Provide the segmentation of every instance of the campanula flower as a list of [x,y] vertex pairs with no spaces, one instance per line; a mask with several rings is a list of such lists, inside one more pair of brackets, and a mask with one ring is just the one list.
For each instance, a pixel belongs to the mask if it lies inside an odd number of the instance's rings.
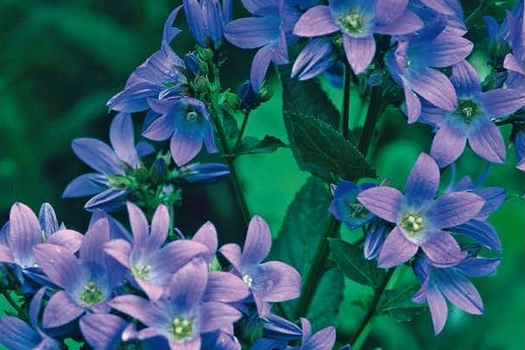
[[436,162],[426,154],[422,153],[418,158],[408,177],[405,188],[405,195],[396,189],[386,186],[373,187],[360,193],[357,198],[368,210],[383,219],[396,225],[392,231],[388,234],[379,252],[378,263],[380,267],[391,267],[404,263],[410,259],[421,249],[432,263],[437,266],[451,266],[463,259],[465,255],[453,236],[444,229],[464,223],[476,216],[484,204],[484,200],[476,194],[465,191],[457,191],[446,193],[434,199],[439,185],[440,173]]
[[300,274],[294,268],[280,261],[273,261],[261,263],[267,256],[270,250],[272,241],[270,230],[266,222],[260,216],[254,216],[249,223],[246,239],[243,250],[236,244],[226,244],[219,249],[219,252],[224,255],[233,266],[234,273],[238,274],[250,288],[253,299],[257,307],[258,312],[261,317],[267,316],[270,311],[270,306],[269,302],[279,302],[293,299],[299,296],[301,288]]
[[357,199],[357,195],[361,192],[376,185],[369,183],[365,183],[358,186],[352,182],[347,181],[340,179],[334,191],[334,197],[330,205],[329,210],[337,219],[341,221],[347,226],[349,230],[353,230],[362,226],[370,222],[374,218],[374,214],[367,210]]
[[216,0],[200,0],[200,2],[196,0],[183,0],[183,5],[190,31],[198,44],[204,47],[211,47],[218,49],[221,45],[223,41],[223,28],[230,20],[232,10],[231,7],[232,5],[231,0],[223,0],[222,5]]

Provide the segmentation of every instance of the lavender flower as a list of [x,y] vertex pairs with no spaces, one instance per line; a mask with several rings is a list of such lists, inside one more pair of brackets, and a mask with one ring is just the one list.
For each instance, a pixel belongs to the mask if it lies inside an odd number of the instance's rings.
[[52,296],[44,309],[42,322],[45,328],[54,328],[68,324],[84,314],[88,310],[96,312],[110,311],[106,304],[112,297],[114,287],[122,282],[124,270],[110,257],[102,250],[103,246],[109,239],[109,225],[107,219],[100,219],[90,225],[79,250],[79,257],[75,256],[70,250],[48,243],[39,244],[33,249],[36,261],[50,280],[61,289]]
[[122,339],[122,333],[128,325],[128,322],[118,316],[111,314],[90,313],[83,316],[79,321],[79,326],[84,338],[91,347],[96,350],[114,350],[118,349]]
[[489,258],[467,257],[456,265],[448,268],[437,268],[423,255],[418,255],[415,260],[414,265],[415,274],[421,283],[421,288],[412,299],[415,301],[421,303],[425,301],[428,303],[430,310],[434,327],[434,331],[436,334],[440,333],[446,322],[448,311],[447,305],[445,297],[457,307],[469,313],[478,315],[483,313],[483,306],[480,294],[472,283],[464,276],[477,277],[485,276],[494,273],[501,259]]
[[15,274],[24,287],[29,292],[32,288],[30,284],[26,283],[25,276],[35,279],[40,282],[44,282],[46,279],[42,279],[41,271],[34,254],[33,248],[39,244],[45,242],[49,244],[60,246],[64,249],[72,253],[76,252],[81,244],[83,237],[80,233],[72,230],[60,229],[54,210],[48,203],[44,203],[41,207],[38,218],[29,207],[22,203],[15,203],[11,208],[9,221],[0,232],[0,263],[7,263],[14,268]]
[[113,149],[102,141],[90,138],[83,138],[75,139],[72,143],[73,150],[78,157],[97,172],[85,174],[76,178],[67,186],[62,195],[63,198],[79,197],[96,194],[86,203],[85,208],[91,210],[98,208],[108,211],[115,210],[123,206],[130,182],[128,178],[132,173],[143,166],[139,157],[150,153],[154,150],[149,144],[142,142],[134,145],[134,134],[131,116],[127,113],[118,113],[112,121],[110,128],[110,139]]
[[61,348],[57,341],[44,333],[40,328],[38,324],[38,317],[41,307],[42,300],[46,290],[45,288],[41,288],[35,294],[30,302],[29,313],[30,325],[16,317],[10,316],[0,317],[0,329],[3,329],[0,333],[0,344],[11,350],[41,349],[52,350],[59,350]]
[[337,60],[337,57],[334,45],[332,41],[323,37],[321,38],[313,38],[303,49],[297,57],[293,65],[291,75],[293,77],[298,76],[299,80],[308,80],[324,72],[334,65]]
[[312,335],[310,322],[306,318],[301,318],[302,334],[302,341],[301,346],[295,347],[291,347],[290,350],[331,350],[333,347],[335,342],[336,336],[335,328],[331,326],[323,329]]
[[291,29],[296,20],[298,13],[285,5],[284,0],[269,0],[264,2],[253,0],[243,0],[244,7],[257,17],[243,18],[235,20],[227,24],[224,29],[224,35],[227,40],[234,45],[244,49],[251,49],[260,48],[253,58],[250,75],[251,85],[256,92],[259,92],[269,65],[271,62],[280,65],[288,63],[287,40],[287,34],[290,41]]
[[196,156],[202,148],[203,142],[208,152],[213,153],[218,151],[214,139],[213,131],[208,110],[206,106],[202,101],[189,97],[181,97],[181,98],[158,100],[150,99],[149,103],[152,110],[162,115],[152,122],[144,131],[142,135],[147,138],[157,141],[165,140],[170,137],[170,150],[175,163],[179,166],[186,164]]
[[223,38],[223,28],[230,20],[232,10],[231,7],[232,5],[231,0],[223,0],[222,7],[218,0],[201,0],[200,3],[196,0],[183,0],[184,9],[191,33],[198,44],[205,47],[212,47],[217,50],[222,44]]
[[229,261],[233,265],[234,273],[238,274],[250,288],[254,300],[260,317],[266,316],[270,311],[270,306],[269,302],[279,302],[293,299],[299,296],[301,287],[300,276],[298,272],[292,267],[280,261],[273,261],[261,263],[266,257],[270,251],[272,239],[268,225],[260,216],[254,216],[249,223],[245,244],[242,253],[240,247],[236,244],[226,244],[219,249],[220,253],[224,255]]
[[414,32],[422,27],[423,23],[419,17],[406,9],[407,2],[391,1],[378,1],[356,0],[347,1],[339,0],[329,0],[329,6],[323,5],[315,6],[304,13],[295,25],[293,33],[298,36],[311,37],[321,36],[341,31],[343,38],[343,44],[346,57],[355,74],[363,72],[370,64],[375,54],[376,48],[374,33],[398,35]]
[[[464,150],[467,140],[475,153],[491,162],[502,163],[505,158],[505,147],[502,135],[499,130],[492,122],[490,117],[499,117],[513,113],[525,104],[525,93],[511,89],[495,89],[485,92],[481,92],[481,83],[473,67],[465,60],[453,66],[451,80],[459,98],[458,108],[449,112],[443,111],[440,118],[435,120],[438,130],[433,141],[430,153],[441,168],[450,164],[458,158]],[[435,119],[437,113],[433,112],[433,116]],[[428,114],[425,109],[422,114]]]
[[[156,300],[163,294],[165,286],[170,282],[172,276],[175,272],[194,258],[208,251],[206,246],[189,240],[178,240],[165,245],[170,223],[170,218],[168,210],[165,205],[160,205],[154,213],[150,228],[143,212],[135,205],[128,202],[127,206],[133,237],[132,243],[122,239],[111,240],[104,245],[104,251],[114,258],[130,272],[134,283],[138,284],[151,300]],[[166,265],[166,261],[171,262]]]
[[524,5],[523,1],[519,1],[515,9],[511,12],[507,12],[506,18],[508,25],[508,40],[512,50],[505,57],[503,63],[504,68],[508,69],[507,78],[505,84],[506,87],[516,89],[522,91],[525,89],[525,38],[524,13]]
[[452,235],[442,229],[463,224],[477,215],[484,203],[482,198],[472,193],[464,191],[457,191],[443,194],[439,198],[434,199],[439,183],[440,176],[438,167],[435,161],[423,152],[418,158],[407,180],[405,188],[405,195],[396,189],[385,186],[381,186],[368,189],[360,193],[357,198],[367,209],[381,218],[396,225],[386,238],[379,253],[378,260],[379,267],[391,267],[406,262],[415,255],[420,247],[434,266],[444,267],[457,264],[465,255]]
[[232,323],[241,318],[241,313],[231,306],[217,302],[201,302],[207,285],[208,275],[206,263],[200,259],[196,259],[178,270],[173,276],[172,282],[167,288],[164,295],[155,302],[133,295],[125,295],[116,297],[109,303],[113,308],[137,319],[147,327],[134,334],[138,340],[144,340],[156,337],[160,337],[167,342],[170,349],[177,350],[199,350],[202,342],[201,334],[232,328]]

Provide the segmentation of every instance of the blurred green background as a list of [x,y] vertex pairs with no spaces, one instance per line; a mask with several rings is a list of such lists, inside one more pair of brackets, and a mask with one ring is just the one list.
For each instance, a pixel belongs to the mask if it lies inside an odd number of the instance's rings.
[[[180,1],[148,0],[105,1],[99,0],[53,1],[49,0],[0,0],[0,225],[8,219],[10,206],[17,201],[24,202],[36,211],[43,202],[50,202],[69,228],[85,231],[90,215],[82,209],[86,199],[63,200],[59,197],[66,186],[74,177],[91,170],[75,157],[70,147],[71,140],[78,137],[93,137],[108,141],[108,129],[111,118],[105,106],[106,101],[121,89],[130,73],[159,47],[165,18]],[[475,281],[484,299],[485,316],[472,316],[453,309],[444,331],[434,338],[429,314],[425,312],[411,323],[400,323],[388,318],[379,319],[364,349],[449,349],[520,350],[525,348],[525,212],[523,199],[511,198],[490,218],[500,234],[504,248],[501,266],[495,276]],[[269,223],[274,234],[278,232],[287,206],[308,175],[298,169],[289,149],[279,149],[275,154],[244,156],[237,161],[251,213],[262,215]],[[394,114],[381,121],[379,136],[383,142],[370,155],[381,177],[390,177],[394,185],[402,187],[409,170],[420,152],[429,150],[431,131],[423,125],[407,125],[402,115]],[[194,189],[185,196],[188,206],[183,213],[184,230],[193,230],[209,218],[216,223],[221,233],[237,232],[239,215],[232,204],[230,188],[223,182],[201,190]],[[274,86],[274,99],[256,111],[250,121],[246,134],[256,136],[273,135],[286,140],[280,109],[281,105],[279,85]],[[524,176],[510,164],[494,166],[485,185],[505,185],[509,193],[524,193]],[[247,78],[252,53],[230,49],[226,85],[234,87]],[[349,281],[338,322],[350,333],[364,312],[350,303],[364,292]],[[459,173],[472,173],[475,179],[481,174],[485,163],[468,152],[460,160]],[[176,39],[174,49],[181,54],[191,46],[190,35],[186,31]],[[354,127],[361,125],[360,106],[354,105],[352,122]],[[331,95],[336,105],[340,105],[341,94],[332,90]],[[201,201],[206,201],[209,211],[203,212],[200,208]],[[507,155],[511,164],[515,160],[510,149]],[[507,137],[510,130],[504,127],[503,132]]]

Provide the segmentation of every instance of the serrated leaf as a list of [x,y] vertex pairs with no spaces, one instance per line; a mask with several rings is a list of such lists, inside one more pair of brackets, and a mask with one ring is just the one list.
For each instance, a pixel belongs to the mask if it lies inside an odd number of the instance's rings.
[[244,154],[265,153],[270,153],[275,152],[278,148],[287,146],[286,144],[276,137],[268,135],[266,135],[263,139],[259,139],[255,137],[249,136],[243,138],[239,150],[235,153],[238,155]]
[[[274,260],[279,260],[289,264],[297,269],[303,278],[307,273],[320,241],[328,223],[328,208],[330,200],[326,186],[317,178],[310,177],[298,192],[287,210],[283,224],[278,236],[274,242],[270,258]],[[337,269],[330,269],[320,279],[319,284],[306,317],[313,322],[313,329],[319,329],[334,324],[343,295],[344,279],[342,273]],[[295,309],[297,300],[281,304],[287,315],[291,315]]]
[[308,171],[328,182],[332,182],[337,178],[343,178],[352,181],[354,181],[362,177],[375,177],[375,171],[357,149],[353,143],[345,139],[334,129],[328,124],[312,116],[283,111],[285,124],[293,154],[299,166],[303,170]]
[[292,68],[284,66],[279,66],[283,91],[283,112],[308,115],[314,116],[320,120],[324,121],[335,129],[339,127],[340,114],[319,84],[318,80],[312,79],[304,81],[290,78]]
[[409,322],[424,311],[428,309],[428,307],[414,302],[411,299],[418,287],[413,287],[408,289],[396,290],[385,290],[382,296],[382,300],[378,309],[378,313],[387,314],[394,318],[397,322]]
[[346,277],[359,284],[376,288],[383,278],[385,274],[384,270],[377,268],[375,262],[365,259],[362,248],[352,245],[340,239],[330,239],[330,250],[333,258],[340,268]]

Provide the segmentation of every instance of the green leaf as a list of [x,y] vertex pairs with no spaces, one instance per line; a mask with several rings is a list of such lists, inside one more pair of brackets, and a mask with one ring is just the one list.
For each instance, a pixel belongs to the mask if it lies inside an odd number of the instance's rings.
[[288,146],[275,136],[266,135],[262,140],[255,137],[249,136],[243,138],[239,149],[237,155],[245,154],[264,153],[270,153],[275,152],[278,148],[282,147],[286,147]]
[[417,286],[406,289],[388,290],[384,291],[380,305],[378,308],[378,313],[387,314],[394,318],[397,322],[410,322],[417,316],[428,308],[427,306],[423,306],[412,301],[412,297],[418,288]]
[[[328,223],[328,208],[330,200],[326,186],[317,178],[310,177],[305,184],[297,193],[294,199],[288,208],[283,224],[278,236],[274,242],[271,254],[272,260],[279,260],[289,264],[297,269],[303,278],[307,273],[318,246]],[[329,269],[320,279],[319,284],[306,317],[313,322],[313,329],[319,329],[335,323],[339,307],[343,297],[344,279],[342,273],[337,269]],[[287,316],[290,316],[295,308],[297,300],[281,304]]]
[[316,79],[311,79],[304,81],[290,78],[291,72],[291,67],[279,66],[283,92],[283,112],[315,116],[317,118],[327,123],[335,129],[339,127],[340,114]]
[[330,248],[332,256],[346,277],[359,284],[376,288],[383,278],[385,274],[384,270],[377,268],[375,262],[365,259],[362,248],[350,244],[340,239],[330,239]]
[[375,170],[369,165],[364,157],[357,149],[353,143],[345,139],[335,130],[328,124],[312,116],[285,111],[284,112],[284,119],[292,151],[299,166],[303,170],[308,171],[328,182],[333,182],[338,178],[342,178],[353,181],[363,177],[375,177]]

